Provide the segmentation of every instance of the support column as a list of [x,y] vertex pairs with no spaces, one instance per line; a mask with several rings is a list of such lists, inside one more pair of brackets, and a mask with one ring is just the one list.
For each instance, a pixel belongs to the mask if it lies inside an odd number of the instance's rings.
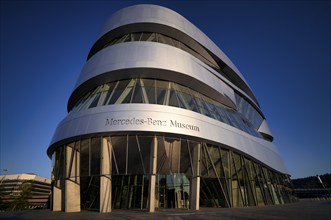
[[74,149],[75,145],[73,147],[67,146],[65,146],[65,162],[66,160],[65,167],[65,201],[65,212],[80,212],[81,210],[80,188],[79,172],[80,168],[79,163],[80,156],[78,151]]
[[157,159],[157,138],[155,135],[152,142],[150,157],[150,173],[151,173],[150,177],[149,186],[149,204],[148,211],[151,212],[155,212],[155,189],[156,177]]
[[112,205],[111,203],[112,197],[112,188],[111,175],[112,169],[111,171],[112,157],[112,146],[107,138],[103,138],[102,140],[101,153],[101,167],[100,188],[100,208],[99,212],[102,213],[108,213],[112,211],[111,209]]
[[52,211],[62,211],[62,192],[61,188],[56,185],[59,185],[60,180],[56,180],[53,186],[52,187]]
[[190,209],[195,210],[199,210],[200,189],[200,158],[201,144],[199,143],[198,145],[198,143],[194,145],[194,146],[192,158],[193,164],[194,173],[191,180],[190,195]]

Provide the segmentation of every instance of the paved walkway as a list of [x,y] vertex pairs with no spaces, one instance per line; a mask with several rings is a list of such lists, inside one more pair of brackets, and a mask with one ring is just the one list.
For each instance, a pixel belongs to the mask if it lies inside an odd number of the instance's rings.
[[102,214],[95,212],[91,212],[83,211],[79,213],[75,213],[53,212],[49,210],[31,210],[15,212],[4,212],[0,213],[0,219],[30,219],[37,220],[41,219],[46,220],[62,220],[66,219],[70,220],[83,219],[103,220],[108,219],[117,219],[121,220],[136,219],[155,219],[178,220],[194,219],[201,220],[209,220],[213,219],[230,220],[236,219],[237,220],[275,219],[280,220],[284,219],[313,220],[331,220],[331,200],[302,200],[300,202],[282,205],[277,205],[261,207],[231,208],[202,208],[198,211],[170,209],[160,209],[153,213],[148,213],[144,211],[124,210],[115,210],[111,213],[106,214]]

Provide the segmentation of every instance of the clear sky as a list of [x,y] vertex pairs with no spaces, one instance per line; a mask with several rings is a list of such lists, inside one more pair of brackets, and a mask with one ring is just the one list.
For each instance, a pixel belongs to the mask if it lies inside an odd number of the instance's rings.
[[86,59],[88,53],[106,19],[116,11],[126,6],[141,3],[152,3],[165,6],[178,12],[194,24],[215,42],[228,56],[243,74],[256,96],[267,119],[270,128],[274,136],[274,143],[277,145],[292,178],[311,176],[319,174],[331,173],[330,121],[331,29],[331,1],[165,1],[1,1],[0,47],[1,57],[0,69],[1,77],[1,134],[0,161],[1,175],[4,169],[8,169],[7,173],[33,173],[50,178],[51,168],[51,161],[45,153],[57,125],[67,115],[66,108],[67,102]]

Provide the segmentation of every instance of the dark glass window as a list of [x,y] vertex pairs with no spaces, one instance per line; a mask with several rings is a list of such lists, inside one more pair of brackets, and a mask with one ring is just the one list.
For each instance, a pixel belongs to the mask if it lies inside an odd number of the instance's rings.
[[175,90],[171,90],[170,93],[169,102],[169,106],[179,107],[178,100]]
[[192,168],[193,159],[191,156],[192,153],[191,153],[189,148],[188,141],[184,139],[182,139],[181,142],[180,160],[180,173],[184,173],[186,176],[190,177],[193,175]]
[[127,162],[127,136],[119,136],[115,137],[111,137],[111,142],[113,149],[113,153],[112,168],[113,166],[112,173],[115,174],[126,174]]
[[132,99],[132,103],[148,103],[148,100],[145,99],[148,97],[145,97],[144,92],[145,92],[147,91],[143,91],[143,86],[142,88],[140,81],[142,80],[137,80],[137,81],[134,91]]
[[138,146],[140,149],[140,150],[146,173],[151,173],[150,168],[150,157],[151,149],[153,142],[153,138],[155,137],[141,136],[137,136],[138,142]]
[[100,205],[100,176],[88,176],[84,177],[80,177],[80,185],[81,205],[81,209],[84,210],[99,211]]
[[100,167],[101,149],[101,139],[100,137],[96,137],[91,139],[91,175],[99,175],[100,173]]
[[156,97],[156,91],[155,84],[155,80],[143,79],[142,78],[143,85],[145,89],[148,99],[148,103],[151,104],[157,104]]
[[95,95],[95,97],[89,107],[90,108],[96,107],[98,103],[101,93],[99,93]]
[[81,141],[80,148],[80,156],[81,172],[80,176],[89,176],[90,174],[90,158],[89,139],[85,139]]
[[128,171],[126,171],[130,174],[142,174],[146,173],[144,171],[145,169],[143,161],[143,157],[141,153],[140,147],[138,144],[138,142],[136,136],[129,136],[128,143],[129,144],[128,151]]

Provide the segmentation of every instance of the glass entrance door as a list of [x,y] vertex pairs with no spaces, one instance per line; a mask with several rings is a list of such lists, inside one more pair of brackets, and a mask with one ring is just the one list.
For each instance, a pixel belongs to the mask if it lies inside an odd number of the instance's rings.
[[112,189],[112,203],[113,209],[147,209],[148,191],[149,180],[147,176],[143,175],[115,175],[111,177],[113,182]]
[[156,202],[155,206],[158,208],[189,208],[189,198],[190,186],[190,182],[186,175],[181,173],[169,175],[157,175],[156,186]]

